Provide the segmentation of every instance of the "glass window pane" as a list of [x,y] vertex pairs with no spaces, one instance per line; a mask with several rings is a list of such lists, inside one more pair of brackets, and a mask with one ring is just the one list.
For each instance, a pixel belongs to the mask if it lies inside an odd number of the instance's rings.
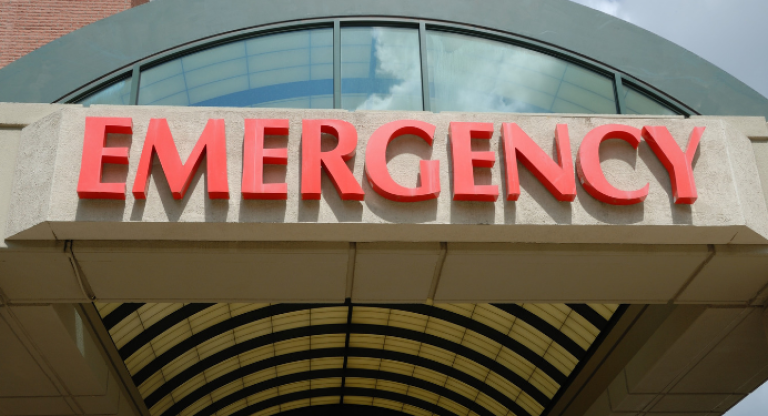
[[87,106],[94,104],[129,105],[131,84],[131,77],[127,78],[107,86],[76,102]]
[[159,65],[142,72],[139,94],[139,104],[147,105],[262,107],[323,108],[333,108],[333,38],[332,29],[314,29],[274,34],[226,44],[191,54]]
[[420,111],[423,107],[418,30],[406,28],[376,27],[348,27],[342,29],[341,37],[342,81],[342,108],[349,110],[367,109],[378,110],[411,110]]
[[428,68],[431,82],[430,91],[434,111],[516,112],[539,113],[591,113],[616,114],[616,106],[612,79],[579,66],[545,54],[501,42],[458,34],[430,31],[427,37]]
[[622,85],[621,94],[623,94],[624,102],[624,114],[657,115],[677,115],[678,113],[654,100],[642,93],[626,85]]

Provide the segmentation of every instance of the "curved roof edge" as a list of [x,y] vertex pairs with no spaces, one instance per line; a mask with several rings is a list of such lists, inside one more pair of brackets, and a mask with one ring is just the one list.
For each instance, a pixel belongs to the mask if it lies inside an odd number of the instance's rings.
[[703,115],[768,116],[768,99],[713,64],[677,45],[632,24],[566,0],[486,0],[482,2],[469,2],[462,0],[424,0],[417,2],[406,0],[280,0],[164,0],[149,3],[96,22],[43,46],[0,70],[0,102],[52,102],[86,84],[142,59],[189,42],[238,30],[274,23],[326,17],[392,17],[446,21],[510,33],[546,43],[590,58],[636,78],[682,102]]

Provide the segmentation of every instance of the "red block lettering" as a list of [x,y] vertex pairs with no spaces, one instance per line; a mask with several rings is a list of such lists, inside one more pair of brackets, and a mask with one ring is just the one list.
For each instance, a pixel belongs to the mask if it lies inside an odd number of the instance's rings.
[[287,135],[289,131],[289,119],[246,119],[245,123],[242,189],[242,194],[245,199],[287,200],[287,183],[277,183],[263,184],[264,164],[287,165],[287,148],[264,148],[264,135]]
[[366,159],[365,168],[366,176],[373,189],[382,196],[393,201],[406,202],[412,202],[423,201],[437,198],[440,192],[439,173],[439,161],[433,160],[421,160],[419,166],[421,185],[416,188],[407,188],[400,185],[393,180],[387,169],[386,150],[389,143],[397,137],[407,134],[416,135],[425,141],[428,145],[432,146],[436,126],[425,122],[412,120],[402,120],[388,123],[376,130],[369,140],[366,151]]
[[674,200],[675,204],[693,204],[697,198],[697,193],[692,168],[692,162],[705,127],[695,127],[691,132],[685,154],[679,147],[665,126],[645,126],[642,130],[642,136],[667,170],[670,177]]
[[81,168],[77,190],[80,199],[110,199],[125,200],[125,183],[101,183],[104,163],[128,165],[128,147],[105,147],[107,134],[132,134],[132,118],[86,117],[84,140]]
[[471,139],[489,139],[493,136],[494,127],[492,123],[456,122],[450,122],[450,137],[452,153],[454,178],[454,193],[453,200],[460,201],[485,201],[492,202],[497,200],[499,194],[497,185],[475,185],[473,167],[492,168],[495,163],[495,153],[491,151],[471,151]]
[[[321,169],[325,169],[333,183],[342,200],[353,200],[362,201],[364,197],[364,192],[345,162],[354,156],[357,144],[357,132],[351,123],[341,120],[303,120],[302,127],[302,169],[301,190],[302,200],[319,200],[321,196]],[[338,144],[333,151],[321,152],[321,133],[331,134],[337,138]]]
[[555,136],[558,160],[556,164],[516,123],[502,123],[502,132],[506,164],[507,196],[507,201],[517,201],[520,194],[517,164],[517,157],[526,168],[536,177],[557,200],[570,202],[576,198],[576,187],[570,149],[570,143],[567,125],[561,124],[556,125]]
[[174,199],[182,199],[188,188],[195,172],[201,163],[204,151],[207,157],[207,183],[209,199],[229,199],[227,176],[226,144],[225,123],[223,119],[213,119],[209,120],[186,163],[182,163],[166,119],[151,119],[149,125],[133,189],[135,199],[146,199],[146,190],[151,172],[153,155],[156,153],[168,182]]
[[599,148],[602,142],[609,139],[620,139],[626,141],[636,150],[641,140],[641,130],[628,126],[612,124],[598,127],[588,133],[581,144],[577,157],[576,164],[577,174],[584,189],[592,196],[602,202],[614,205],[629,205],[643,202],[648,194],[649,187],[648,183],[641,189],[633,191],[625,191],[617,189],[608,182],[600,165]]

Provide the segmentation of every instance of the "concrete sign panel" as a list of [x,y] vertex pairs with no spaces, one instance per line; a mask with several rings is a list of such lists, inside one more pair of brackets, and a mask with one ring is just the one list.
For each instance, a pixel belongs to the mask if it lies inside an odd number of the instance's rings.
[[327,241],[500,242],[564,243],[762,244],[768,235],[768,215],[750,139],[719,118],[625,118],[467,113],[383,112],[328,110],[278,110],[98,106],[62,109],[23,129],[6,234],[7,240]]

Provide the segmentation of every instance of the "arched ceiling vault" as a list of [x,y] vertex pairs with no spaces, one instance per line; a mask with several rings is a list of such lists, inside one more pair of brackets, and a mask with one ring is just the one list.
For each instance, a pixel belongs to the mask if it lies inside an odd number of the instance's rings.
[[207,303],[175,304],[112,303],[96,305],[128,372],[152,415],[237,416],[288,414],[309,406],[330,413],[345,409],[372,409],[389,414],[460,416],[538,416],[546,414],[560,391],[578,371],[579,366],[619,314],[619,305],[512,304],[218,304]]

